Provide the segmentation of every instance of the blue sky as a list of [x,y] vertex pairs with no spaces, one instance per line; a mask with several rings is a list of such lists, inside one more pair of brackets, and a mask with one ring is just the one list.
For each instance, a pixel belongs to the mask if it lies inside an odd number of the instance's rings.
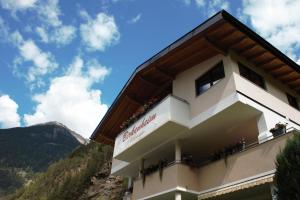
[[51,121],[59,121],[87,138],[92,132],[105,113],[124,84],[137,66],[221,9],[225,9],[247,25],[297,62],[300,62],[300,16],[296,8],[300,8],[300,0],[251,0],[237,1],[215,0],[208,1],[199,0],[81,0],[0,0],[0,128],[7,128],[18,126],[24,126]]

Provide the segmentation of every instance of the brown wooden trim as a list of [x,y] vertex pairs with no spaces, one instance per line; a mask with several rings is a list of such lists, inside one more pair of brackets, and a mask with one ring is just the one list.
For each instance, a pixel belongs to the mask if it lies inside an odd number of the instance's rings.
[[138,78],[143,82],[153,88],[158,88],[159,86],[148,79],[147,80],[144,76],[140,75],[137,75]]
[[299,79],[299,77],[296,77],[292,78],[286,80],[286,79],[284,80],[288,83],[286,84],[289,84]]
[[225,56],[228,54],[228,49],[227,49],[219,44],[218,44],[214,41],[215,40],[207,36],[204,36],[204,40],[206,43],[207,44],[212,48],[219,53],[220,53]]
[[163,68],[155,67],[155,70],[166,77],[172,80],[176,79],[175,78],[175,77],[176,76],[172,75],[165,70],[161,69]]
[[280,66],[276,68],[270,69],[269,72],[272,73],[276,73],[276,72],[281,70],[286,67],[284,66],[286,65],[281,65],[283,66]]
[[263,50],[261,51],[260,51],[252,55],[248,56],[244,55],[247,59],[251,60],[261,56],[269,52],[265,51],[267,50]]
[[174,65],[171,67],[175,69],[179,66],[183,65],[183,64],[188,62],[188,60],[189,60],[201,57],[202,55],[203,57],[203,53],[204,53],[209,50],[204,48],[202,49],[201,49],[196,53],[194,53],[194,54],[187,57],[186,57],[179,62],[178,62]]
[[264,66],[265,66],[277,59],[276,57],[272,57],[272,58],[259,62],[255,63],[258,65],[259,65],[264,68]]
[[132,95],[128,94],[127,93],[125,97],[129,100],[137,105],[141,106],[142,104],[143,106],[143,100],[137,98]]
[[[218,36],[218,38],[222,38],[219,40],[223,40],[222,41],[227,39],[227,38],[236,32],[238,32],[238,30],[233,28],[233,29],[229,31],[222,35]],[[209,37],[208,35],[207,37]]]
[[248,37],[243,35],[243,36],[240,37],[242,38],[239,38],[231,43],[227,45],[230,47],[233,47],[244,41],[248,39]]
[[279,75],[275,76],[275,78],[277,78],[281,80],[285,80],[290,77],[290,75],[294,73],[294,71],[288,71],[290,72],[283,73]]
[[288,84],[294,87],[295,85],[300,84],[300,79],[298,78],[294,78],[296,79],[292,81],[288,81]]
[[102,135],[98,135],[98,137],[96,137],[96,141],[99,141],[101,143],[108,144],[106,145],[114,146],[114,140],[113,140]]
[[298,86],[294,87],[293,88],[293,89],[298,90],[300,90],[300,83]]
[[242,55],[248,51],[253,49],[258,45],[255,43],[253,44],[252,44],[247,47],[246,47],[242,50],[238,51],[239,54]]
[[281,63],[282,64],[272,65],[269,67],[265,67],[263,68],[267,71],[279,68],[283,66],[285,66],[285,64]]
[[170,80],[168,81],[161,86],[158,90],[156,90],[153,96],[156,97],[156,96],[160,96],[163,92],[165,90],[172,84],[173,80]]

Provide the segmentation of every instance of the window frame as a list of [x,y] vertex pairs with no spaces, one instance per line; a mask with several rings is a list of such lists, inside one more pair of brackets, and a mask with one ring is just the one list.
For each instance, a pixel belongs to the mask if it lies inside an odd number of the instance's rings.
[[[225,70],[224,66],[223,61],[220,61],[207,71],[196,79],[195,82],[195,91],[196,97],[200,96],[201,95],[207,91],[212,87],[217,84],[223,79],[226,77]],[[203,91],[201,93],[199,88],[200,82],[204,82],[202,81],[206,79],[207,79],[210,81],[206,84],[209,84],[209,87]],[[213,74],[214,74],[216,69],[218,69],[219,68],[223,69],[222,70],[221,78],[214,80],[215,77],[217,77],[216,75],[214,78]],[[202,87],[204,86],[203,84]]]
[[289,105],[294,108],[298,110],[300,110],[299,105],[299,103],[297,97],[294,96],[288,93],[286,93],[287,98],[288,102]]
[[[241,63],[239,61],[238,63],[239,73],[241,77],[242,77],[246,79],[257,86],[262,89],[267,90],[266,85],[266,83],[264,77],[258,73]],[[256,83],[254,80],[255,79],[259,80],[260,83],[261,81],[261,85]],[[242,73],[243,73],[242,71],[246,72],[247,75],[243,75]]]

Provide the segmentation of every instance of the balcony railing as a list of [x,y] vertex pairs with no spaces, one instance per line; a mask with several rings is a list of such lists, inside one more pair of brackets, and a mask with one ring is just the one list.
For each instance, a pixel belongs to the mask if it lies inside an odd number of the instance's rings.
[[134,181],[133,194],[134,199],[139,199],[158,194],[164,191],[168,191],[174,190],[179,187],[201,193],[202,192],[214,188],[220,188],[225,185],[229,185],[236,182],[252,177],[257,177],[261,174],[274,173],[275,167],[275,161],[277,153],[283,148],[288,138],[289,138],[293,135],[288,133],[276,137],[264,143],[259,144],[255,143],[249,145],[244,149],[227,157],[226,162],[222,159],[215,161],[211,161],[197,165],[189,164],[182,162],[174,162],[170,163],[161,170],[158,170],[148,174],[143,178],[138,178]]
[[117,137],[115,141],[114,158],[125,161],[131,161],[137,157],[139,152],[146,152],[150,149],[154,148],[163,142],[172,138],[183,132],[188,129],[189,115],[189,107],[188,103],[176,97],[169,95],[151,109],[139,119],[132,124],[127,128],[122,131]]

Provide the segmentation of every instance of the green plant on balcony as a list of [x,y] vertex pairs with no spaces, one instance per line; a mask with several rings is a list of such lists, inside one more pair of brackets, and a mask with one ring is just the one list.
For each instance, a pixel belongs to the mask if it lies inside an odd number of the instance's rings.
[[270,131],[273,135],[275,137],[286,133],[286,128],[287,124],[281,123],[277,123],[274,128],[270,129]]
[[226,164],[227,162],[227,157],[231,155],[241,151],[245,149],[246,147],[246,143],[245,138],[240,139],[237,143],[229,145],[217,151],[216,151],[211,155],[210,160],[213,161],[215,161],[224,158]]
[[151,98],[148,102],[141,106],[126,120],[122,123],[120,127],[122,131],[126,129],[131,125],[137,121],[139,119],[148,111],[157,103],[158,99],[156,98]]
[[159,160],[157,164],[153,164],[148,166],[147,168],[141,170],[140,173],[142,174],[143,186],[144,186],[146,178],[146,176],[151,174],[157,171],[159,171],[160,180],[162,179],[163,171],[163,170],[168,164],[167,160]]

